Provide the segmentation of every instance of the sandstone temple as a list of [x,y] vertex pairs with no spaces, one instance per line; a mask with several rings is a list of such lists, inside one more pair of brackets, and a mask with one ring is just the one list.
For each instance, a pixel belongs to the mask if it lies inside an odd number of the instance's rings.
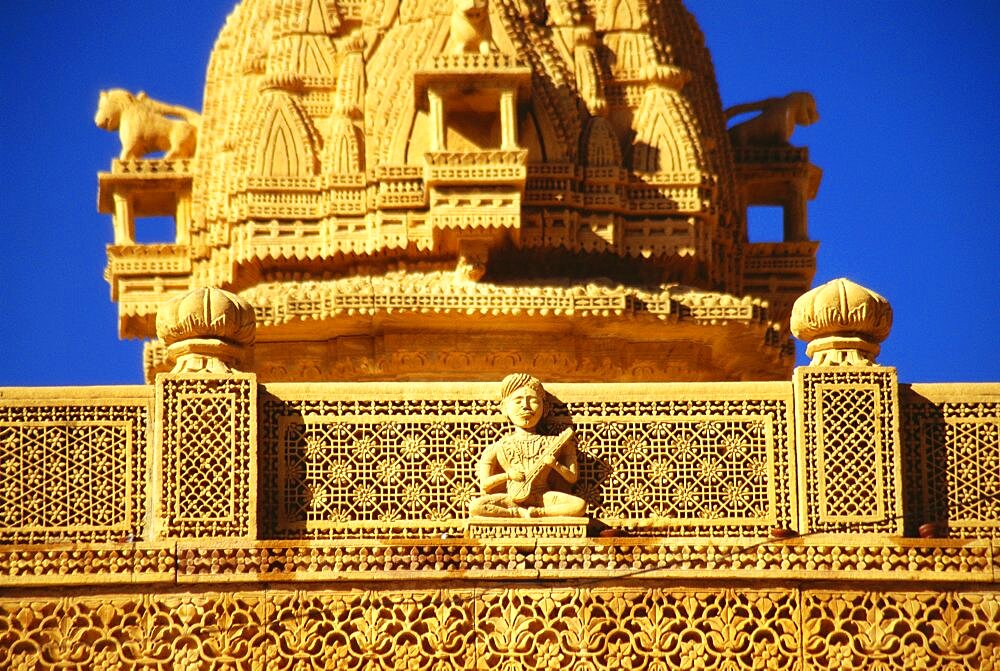
[[[0,669],[498,669],[954,669],[1000,670],[1000,384],[902,384],[878,347],[891,334],[892,310],[885,298],[844,278],[811,289],[818,243],[808,235],[808,202],[817,197],[822,172],[794,140],[795,127],[818,122],[821,105],[804,91],[723,108],[703,34],[679,0],[243,0],[223,25],[207,66],[203,110],[186,109],[141,91],[101,91],[94,123],[118,136],[121,152],[98,177],[98,207],[114,225],[105,274],[118,307],[118,336],[145,340],[145,386],[0,388]],[[751,244],[746,233],[748,207],[780,206],[784,223],[782,241]],[[152,217],[174,220],[173,242],[143,245],[135,231]],[[794,337],[806,342],[809,365],[794,367]]]

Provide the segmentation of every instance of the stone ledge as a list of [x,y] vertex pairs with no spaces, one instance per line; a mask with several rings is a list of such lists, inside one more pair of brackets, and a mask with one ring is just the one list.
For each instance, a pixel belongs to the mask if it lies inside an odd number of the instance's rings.
[[996,549],[989,540],[927,540],[878,537],[816,538],[781,541],[746,539],[720,543],[712,539],[540,539],[512,545],[508,539],[446,539],[436,540],[285,542],[241,542],[211,541],[149,544],[74,544],[39,546],[0,546],[0,583],[1,587],[87,584],[281,582],[449,580],[712,579],[966,583],[1000,583],[1000,564],[996,560]]
[[511,519],[474,517],[469,520],[466,529],[466,538],[473,540],[493,539],[507,542],[518,547],[524,546],[533,547],[536,541],[586,538],[588,518],[554,517],[527,519]]

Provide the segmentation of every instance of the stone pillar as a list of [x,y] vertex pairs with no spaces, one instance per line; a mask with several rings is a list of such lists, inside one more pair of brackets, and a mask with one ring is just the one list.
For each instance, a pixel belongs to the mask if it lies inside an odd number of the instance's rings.
[[513,150],[518,148],[517,139],[516,89],[509,89],[501,92],[500,99],[501,143],[501,149],[506,150]]
[[257,430],[257,376],[237,371],[249,361],[256,331],[253,307],[236,295],[217,289],[209,288],[192,291],[165,303],[157,315],[157,334],[167,347],[168,360],[175,365],[170,373],[156,375],[154,449],[151,472],[152,537],[173,539],[215,537],[253,539],[257,538]]
[[115,242],[116,245],[129,245],[134,244],[135,240],[134,229],[134,214],[132,204],[130,197],[114,192],[113,197],[114,206],[113,223]]
[[846,279],[836,279],[801,296],[792,307],[791,326],[794,335],[808,343],[806,353],[812,358],[810,365],[794,370],[799,521],[799,533],[829,532],[835,533],[853,532],[903,534],[902,483],[898,380],[895,368],[877,365],[878,344],[888,336],[892,319],[891,307],[884,298]]
[[794,180],[790,186],[788,198],[783,207],[783,242],[800,242],[809,240],[808,225],[808,217],[807,180],[803,178]]
[[175,211],[175,242],[180,245],[187,245],[190,241],[190,222],[192,218],[192,203],[190,191],[178,194]]
[[443,100],[439,92],[434,90],[428,90],[428,98],[431,133],[429,146],[431,151],[446,151],[446,124]]

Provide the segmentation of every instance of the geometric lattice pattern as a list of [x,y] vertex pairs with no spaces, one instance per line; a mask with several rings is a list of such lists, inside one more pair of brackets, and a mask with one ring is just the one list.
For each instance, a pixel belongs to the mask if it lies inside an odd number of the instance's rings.
[[902,512],[902,477],[896,413],[898,392],[895,369],[880,367],[804,367],[796,369],[795,375],[800,517],[800,532],[876,532],[901,534],[904,528]]
[[646,518],[657,524],[679,527],[712,526],[722,520],[732,526],[773,528],[778,523],[775,461],[776,456],[787,475],[787,460],[776,454],[782,450],[773,440],[775,416],[731,414],[687,418],[666,416],[646,418],[622,416],[607,419],[581,416],[575,423],[581,454],[587,455],[581,466],[582,483],[575,489],[606,522],[619,524]]
[[178,445],[184,447],[167,466],[176,473],[177,495],[173,518],[175,522],[196,522],[201,521],[234,522],[234,505],[237,498],[235,466],[237,461],[235,440],[236,398],[232,395],[207,394],[178,394],[176,401],[181,425],[177,428]]
[[925,522],[939,522],[948,526],[953,536],[976,537],[1000,537],[1000,386],[989,385],[994,393],[975,403],[952,397],[951,385],[913,385],[904,397],[902,428],[905,464],[908,472],[908,505],[913,528]]
[[143,529],[145,512],[146,430],[149,403],[144,399],[110,405],[35,402],[31,405],[0,405],[0,543],[29,543],[67,541],[125,541],[139,537]]
[[843,385],[817,384],[817,435],[819,450],[817,457],[820,518],[833,523],[871,522],[880,520],[885,515],[884,500],[871,494],[882,490],[882,447],[879,440],[878,387],[874,385]]
[[687,589],[614,585],[601,587],[537,589],[261,590],[230,592],[107,594],[53,598],[45,596],[0,598],[0,667],[13,669],[118,668],[199,669],[203,668],[397,670],[492,669],[588,669],[596,671],[686,669],[995,669],[1000,660],[1000,602],[995,592],[841,592],[786,589]]
[[945,443],[949,448],[950,462],[946,471],[949,512],[956,520],[976,520],[978,524],[1000,528],[1000,417],[971,419],[947,418],[945,428]]
[[[468,503],[479,491],[474,468],[483,449],[511,430],[493,400],[471,399],[465,401],[420,399],[394,401],[374,398],[335,399],[337,387],[331,387],[324,401],[265,398],[262,402],[262,458],[264,510],[276,510],[263,531],[267,537],[302,538],[396,535],[424,537],[459,531],[468,519]],[[787,400],[670,401],[653,399],[633,402],[565,402],[554,407],[546,431],[554,434],[571,425],[577,437],[580,478],[571,490],[588,501],[588,514],[614,526],[630,529],[633,533],[759,535],[791,523],[790,455]],[[312,399],[320,395],[315,387],[309,387]]]
[[162,487],[161,491],[163,534],[168,537],[245,536],[252,534],[251,526],[255,518],[255,409],[256,385],[251,376],[193,376],[169,375],[157,379],[157,401],[163,421],[161,436]]
[[468,502],[479,492],[475,474],[478,446],[493,443],[503,432],[504,419],[499,416],[412,416],[390,418],[321,415],[302,418],[280,417],[277,470],[279,528],[307,530],[423,526],[428,522],[450,524],[467,517]]

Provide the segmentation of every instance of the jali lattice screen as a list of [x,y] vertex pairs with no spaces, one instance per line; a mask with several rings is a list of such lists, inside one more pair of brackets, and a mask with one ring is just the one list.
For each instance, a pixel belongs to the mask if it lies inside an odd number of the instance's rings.
[[[265,535],[284,538],[444,534],[461,530],[469,502],[478,492],[474,469],[481,451],[510,429],[495,403],[493,385],[442,385],[403,386],[359,385],[269,385],[261,403],[261,447]],[[556,401],[545,430],[555,433],[570,424],[576,431],[581,476],[572,491],[588,501],[589,513],[607,523],[650,534],[764,535],[777,526],[792,524],[791,390],[787,384],[715,385],[697,398],[679,385],[601,385],[603,400],[593,400],[587,385],[552,385]]]
[[138,387],[80,389],[74,395],[63,390],[26,389],[13,400],[0,400],[0,543],[38,543],[58,541],[132,541],[142,536],[146,511],[147,431],[151,398],[150,390]]

